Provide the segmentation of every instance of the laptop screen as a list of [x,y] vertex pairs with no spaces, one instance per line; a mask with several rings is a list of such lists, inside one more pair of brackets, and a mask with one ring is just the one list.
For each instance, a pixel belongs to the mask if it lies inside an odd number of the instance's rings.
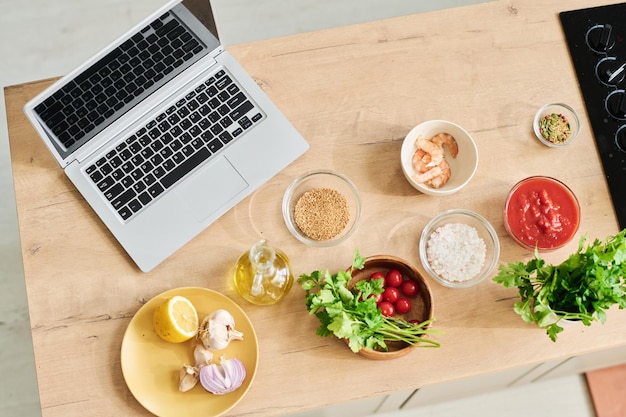
[[64,160],[127,112],[219,46],[216,27],[210,2],[190,2],[191,9],[179,3],[159,15],[140,24],[123,39],[98,54],[70,77],[63,79],[64,83],[35,106],[34,110],[60,156]]
[[204,24],[204,25],[213,35],[219,41],[219,36],[211,4],[209,0],[201,2],[195,1],[183,0],[183,5],[188,8],[197,19]]

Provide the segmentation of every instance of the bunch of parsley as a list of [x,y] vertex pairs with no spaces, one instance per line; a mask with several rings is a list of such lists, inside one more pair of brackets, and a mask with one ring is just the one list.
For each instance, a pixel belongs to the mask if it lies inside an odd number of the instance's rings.
[[535,250],[534,258],[527,263],[514,262],[499,266],[499,274],[492,279],[506,287],[518,287],[520,301],[515,303],[514,309],[527,323],[535,323],[540,327],[544,328],[552,341],[556,341],[558,333],[562,332],[563,328],[557,324],[561,320],[578,320],[587,326],[598,319],[603,324],[606,319],[606,310],[616,304],[621,309],[626,308],[626,228],[617,235],[608,237],[603,241],[597,240],[585,247],[586,236],[582,236],[579,242],[578,251],[559,265],[546,265]]
[[328,270],[314,271],[309,275],[303,274],[297,279],[305,291],[305,302],[310,314],[314,314],[321,323],[316,334],[324,337],[334,335],[338,338],[347,340],[351,351],[356,352],[364,348],[387,351],[387,342],[400,341],[424,347],[439,347],[440,343],[421,337],[425,334],[440,333],[426,328],[433,320],[428,320],[418,324],[410,323],[401,318],[383,316],[372,294],[377,295],[383,292],[383,279],[362,280],[357,282],[353,290],[347,288],[353,269],[362,269],[365,261],[356,249],[352,268],[348,271],[340,271],[332,276]]

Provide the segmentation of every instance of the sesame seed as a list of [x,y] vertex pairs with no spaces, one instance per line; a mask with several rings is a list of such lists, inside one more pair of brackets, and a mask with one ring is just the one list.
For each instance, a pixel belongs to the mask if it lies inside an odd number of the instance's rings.
[[350,217],[349,207],[346,198],[336,190],[328,188],[315,188],[306,192],[300,197],[296,203],[294,211],[294,219],[296,224],[304,235],[313,240],[320,241],[329,240],[341,234],[348,224]]

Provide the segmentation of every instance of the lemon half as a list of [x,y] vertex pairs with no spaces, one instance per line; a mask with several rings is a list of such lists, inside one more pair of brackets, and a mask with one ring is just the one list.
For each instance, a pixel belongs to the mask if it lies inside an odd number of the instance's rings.
[[198,330],[199,325],[198,314],[193,304],[186,298],[182,296],[173,296],[165,301],[156,308],[153,317],[154,328],[157,334],[163,339],[169,342],[180,343],[188,340],[195,336]]

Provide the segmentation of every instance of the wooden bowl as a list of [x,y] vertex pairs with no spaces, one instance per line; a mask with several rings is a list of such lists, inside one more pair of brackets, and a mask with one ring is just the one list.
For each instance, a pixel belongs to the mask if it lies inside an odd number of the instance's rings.
[[[433,297],[427,282],[417,269],[403,259],[394,256],[384,255],[379,255],[366,258],[364,268],[359,270],[353,270],[352,277],[347,287],[352,288],[358,281],[370,278],[371,274],[378,271],[385,274],[392,269],[396,269],[403,275],[404,279],[409,279],[414,281],[418,284],[419,290],[415,297],[410,298],[411,304],[411,310],[405,314],[395,316],[401,317],[408,321],[415,320],[422,322],[433,318],[434,311],[433,306]],[[401,342],[387,342],[388,351],[380,351],[364,348],[359,351],[359,354],[369,359],[382,360],[393,359],[401,357],[409,353],[416,347],[407,343]],[[431,325],[423,327],[426,329]]]

